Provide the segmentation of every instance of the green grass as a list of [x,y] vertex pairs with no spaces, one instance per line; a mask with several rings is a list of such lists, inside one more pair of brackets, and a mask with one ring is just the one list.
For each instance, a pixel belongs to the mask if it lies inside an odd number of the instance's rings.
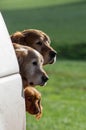
[[[37,0],[35,3],[34,0],[22,0],[20,4],[20,0],[13,0],[15,1],[9,0],[1,0],[0,3],[0,7],[6,23],[10,34],[15,33],[13,32],[19,31],[30,28],[43,30],[45,32],[50,36],[52,42],[52,46],[60,53],[59,56],[60,57],[75,59],[81,59],[85,60],[86,58],[86,1],[84,0],[46,0],[48,1],[42,0]],[[80,48],[77,47],[80,46]],[[67,48],[66,46],[67,44]],[[70,56],[69,54],[70,52]]]
[[28,8],[43,7],[47,6],[56,5],[57,3],[57,5],[69,3],[73,3],[83,1],[85,0],[54,0],[56,1],[50,0],[45,1],[47,0],[36,0],[35,4],[34,1],[35,0],[13,0],[15,1],[9,0],[1,0],[0,3],[1,10],[2,9],[9,9],[7,10],[16,9],[21,9],[25,8],[23,9]]
[[33,28],[40,29],[46,32],[51,38],[51,41],[52,39],[54,46],[56,43],[57,47],[56,45],[57,48],[59,44],[63,44],[64,45],[66,43],[70,44],[73,43],[79,43],[86,42],[86,35],[85,37],[86,31],[86,25],[85,27],[86,21],[86,1],[82,0],[57,0],[53,1],[51,0],[47,0],[45,3],[45,0],[41,1],[37,0],[34,4],[34,1],[33,0],[27,1],[29,0],[22,0],[20,4],[20,0],[10,1],[12,0],[1,0],[0,3],[0,7],[5,20],[8,27],[8,29],[10,33],[14,32],[18,30],[23,30],[29,28]]
[[[52,46],[59,52],[61,51],[60,55],[61,53],[62,57],[67,54],[66,53],[66,44],[68,44],[67,56],[68,55],[74,55],[74,57],[79,54],[82,53],[79,57],[81,56],[81,60],[82,59],[86,57],[86,51],[85,47],[86,41],[86,1],[84,0],[35,0],[37,1],[31,0],[13,0],[15,1],[9,0],[0,0],[0,9],[3,15],[8,28],[10,34],[16,31],[21,30],[19,31],[29,28],[33,28],[40,29],[47,33],[50,37],[52,41]],[[42,94],[43,116],[38,122],[32,115],[28,114],[27,115],[27,130],[82,130],[86,130],[86,62],[80,61],[57,61],[56,64],[47,66],[44,67],[48,74],[50,78],[46,87],[37,87],[37,88]],[[84,47],[79,45],[83,43]],[[76,46],[77,44],[76,49],[75,48],[75,44]],[[73,47],[71,46],[74,45]]]
[[35,117],[28,114],[27,115],[27,130],[68,130],[86,130],[86,62],[74,61],[57,61],[56,64],[50,66],[46,66],[45,68],[50,78],[46,87],[40,87],[38,86],[37,88],[42,94],[43,115],[43,116],[38,122],[35,118]]

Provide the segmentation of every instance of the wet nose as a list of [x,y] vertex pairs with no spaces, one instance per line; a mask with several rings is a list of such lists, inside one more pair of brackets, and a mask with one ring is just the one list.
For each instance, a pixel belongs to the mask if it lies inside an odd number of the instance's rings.
[[49,55],[53,58],[54,57],[56,56],[56,52],[54,51],[50,51]]
[[42,81],[47,82],[47,80],[49,80],[48,76],[42,76]]

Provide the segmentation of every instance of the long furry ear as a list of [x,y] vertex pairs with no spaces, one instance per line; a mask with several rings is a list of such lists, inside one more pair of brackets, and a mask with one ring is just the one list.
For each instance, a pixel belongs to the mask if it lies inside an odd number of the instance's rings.
[[39,113],[35,115],[36,119],[40,119],[42,116],[42,112],[43,108],[40,104],[40,112]]
[[23,43],[24,39],[24,35],[20,32],[18,32],[14,33],[14,34],[10,36],[12,41],[13,42],[14,42],[18,43],[22,41]]
[[28,52],[28,50],[24,48],[17,48],[19,49],[15,49],[15,51],[19,64],[21,65],[23,61],[25,56],[27,56]]

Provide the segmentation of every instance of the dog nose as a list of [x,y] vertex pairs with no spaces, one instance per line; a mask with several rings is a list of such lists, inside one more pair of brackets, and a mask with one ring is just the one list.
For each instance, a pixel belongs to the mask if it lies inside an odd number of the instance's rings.
[[46,76],[42,76],[42,81],[46,82],[48,82],[46,81],[50,79]]
[[49,55],[53,58],[54,57],[56,56],[56,52],[54,51],[50,51]]

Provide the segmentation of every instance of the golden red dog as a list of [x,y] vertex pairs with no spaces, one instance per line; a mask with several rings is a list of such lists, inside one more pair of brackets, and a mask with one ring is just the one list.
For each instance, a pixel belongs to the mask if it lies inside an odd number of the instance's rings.
[[53,64],[55,62],[56,58],[56,52],[50,45],[50,41],[51,43],[49,36],[43,32],[39,30],[29,29],[21,32],[17,32],[12,35],[11,34],[11,39],[13,43],[14,48],[16,53],[16,55],[18,59],[20,69],[20,73],[22,78],[24,89],[25,101],[26,111],[31,114],[36,115],[36,118],[39,119],[42,115],[41,97],[41,95],[36,89],[31,86],[35,86],[34,87],[37,85],[44,86],[46,83],[48,79],[48,77],[46,73],[43,69],[42,65],[51,64]]
[[55,62],[56,58],[56,52],[50,45],[50,41],[51,43],[49,36],[43,32],[39,30],[31,29],[27,29],[29,30],[25,30],[21,32],[17,32],[11,35],[11,39],[13,43],[18,43],[22,45],[29,46],[33,48],[42,54],[42,55],[44,59],[44,65],[47,64],[51,64]]
[[27,87],[24,89],[25,99],[26,111],[31,114],[36,116],[37,120],[38,119],[42,116],[42,111],[41,98],[41,93],[39,93],[35,88],[28,86],[30,87]]

